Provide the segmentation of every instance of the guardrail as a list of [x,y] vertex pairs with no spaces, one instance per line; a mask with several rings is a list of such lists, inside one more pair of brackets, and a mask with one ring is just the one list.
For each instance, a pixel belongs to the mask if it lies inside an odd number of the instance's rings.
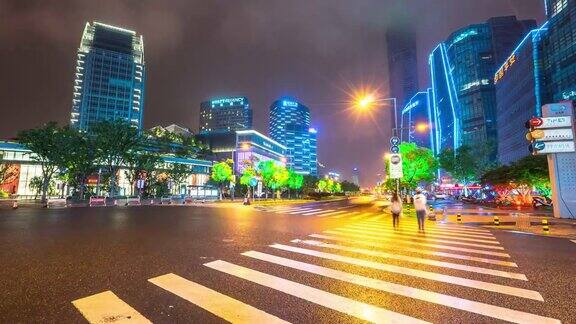
[[96,197],[94,196],[89,198],[89,205],[90,207],[95,206],[107,206],[106,199],[106,197]]

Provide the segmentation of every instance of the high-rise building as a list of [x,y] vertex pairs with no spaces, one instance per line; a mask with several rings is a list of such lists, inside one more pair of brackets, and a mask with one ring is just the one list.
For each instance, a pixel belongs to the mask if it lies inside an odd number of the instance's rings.
[[252,111],[250,107],[248,99],[245,97],[228,97],[202,102],[200,112],[200,133],[235,132],[233,131],[252,129]]
[[432,122],[432,133],[433,139],[431,140],[433,152],[437,155],[445,149],[451,148],[454,149],[460,147],[461,139],[459,105],[454,80],[450,71],[451,69],[446,52],[446,45],[441,42],[432,52],[429,58],[429,62],[431,74],[432,92],[431,98]]
[[[496,98],[493,77],[498,64],[497,57],[505,57],[512,51],[514,44],[518,43],[535,24],[534,20],[518,21],[514,16],[492,18],[485,23],[471,25],[460,29],[454,32],[432,52],[430,60],[431,65],[434,102],[433,111],[438,114],[435,118],[442,134],[438,137],[437,149],[441,150],[446,147],[452,147],[456,148],[462,145],[478,145],[478,143],[491,143],[495,146],[497,142],[496,111]],[[441,136],[449,133],[451,136],[446,140]],[[448,116],[451,111],[453,116]],[[447,122],[442,123],[446,118]]]
[[388,54],[389,83],[390,85],[390,97],[396,97],[399,109],[405,105],[406,103],[418,90],[417,55],[416,34],[412,24],[394,24],[388,28],[386,35],[386,42]]
[[352,170],[352,184],[353,182],[356,186],[360,187],[360,172],[358,168],[356,167],[355,166]]
[[274,102],[270,107],[270,121],[269,130],[271,138],[286,146],[288,158],[288,166],[297,172],[303,174],[317,175],[317,133],[315,129],[311,128],[309,108],[293,99],[287,98],[282,98]]
[[541,27],[528,33],[495,73],[494,80],[496,87],[498,139],[498,159],[501,164],[510,164],[530,154],[525,136],[524,122],[535,116],[541,116],[541,107],[547,99],[546,91],[543,84],[542,57],[542,44],[548,28],[548,22]]
[[547,87],[547,91],[550,96],[551,102],[558,102],[564,100],[576,100],[576,0],[545,0],[546,12],[549,24],[546,38],[544,42],[543,59],[543,68],[545,75],[545,82]]
[[104,120],[119,119],[125,120],[135,127],[141,130],[144,109],[145,87],[146,74],[145,69],[143,37],[130,30],[104,24],[98,22],[86,23],[77,54],[76,68],[73,90],[72,108],[70,122],[71,126],[83,130],[89,130],[94,123]]
[[407,102],[405,107],[401,110],[401,128],[400,137],[402,142],[414,143],[418,146],[432,149],[434,139],[432,134],[431,111],[431,100],[432,92],[430,88],[426,91],[417,93]]

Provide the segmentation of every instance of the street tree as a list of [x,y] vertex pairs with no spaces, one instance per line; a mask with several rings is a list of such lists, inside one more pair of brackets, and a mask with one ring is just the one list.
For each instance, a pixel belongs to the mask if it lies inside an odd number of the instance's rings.
[[179,164],[173,163],[175,164],[171,164],[168,168],[167,171],[169,178],[173,181],[174,187],[175,187],[179,190],[181,185],[182,185],[191,173],[191,168],[189,165],[183,164]]
[[360,191],[360,187],[354,183],[353,183],[349,181],[345,181],[341,182],[342,191],[347,192],[358,192]]
[[212,166],[211,176],[211,180],[218,184],[220,187],[220,199],[222,199],[223,192],[225,184],[229,182],[233,176],[233,169],[232,165],[233,163],[231,159],[217,163]]
[[438,167],[438,163],[431,150],[427,148],[419,147],[413,143],[402,143],[399,148],[402,159],[403,177],[400,182],[402,186],[408,189],[414,189],[422,182],[432,182],[435,178]]
[[115,119],[117,120],[103,121],[95,124],[92,128],[91,135],[93,138],[98,156],[98,163],[105,167],[109,175],[109,196],[112,197],[116,195],[116,188],[117,174],[118,170],[121,166],[125,165],[127,160],[133,159],[135,154],[138,154],[138,150],[142,143],[142,139],[137,129],[121,119]]
[[291,198],[290,195],[291,195],[290,190],[293,190],[297,192],[302,188],[304,182],[304,178],[303,175],[296,173],[293,169],[289,169],[288,171],[288,175],[287,186],[289,190],[289,198]]
[[141,150],[138,154],[133,154],[126,157],[125,164],[127,168],[124,172],[127,179],[131,185],[132,195],[137,180],[141,179],[145,180],[145,189],[150,187],[158,166],[161,161],[160,157],[156,154]]
[[483,174],[497,166],[493,156],[494,146],[490,141],[486,143],[480,143],[474,146],[463,145],[456,149],[448,148],[442,151],[439,155],[438,160],[441,168],[450,174],[455,180],[464,185],[465,191],[467,191],[467,186],[475,182],[478,182]]
[[32,151],[30,158],[38,163],[41,168],[41,176],[42,184],[40,190],[42,203],[46,203],[47,199],[47,195],[51,181],[61,167],[67,165],[64,156],[70,152],[67,151],[75,149],[69,146],[68,136],[65,130],[57,125],[55,122],[50,122],[40,127],[22,131],[18,133],[18,138],[19,142]]

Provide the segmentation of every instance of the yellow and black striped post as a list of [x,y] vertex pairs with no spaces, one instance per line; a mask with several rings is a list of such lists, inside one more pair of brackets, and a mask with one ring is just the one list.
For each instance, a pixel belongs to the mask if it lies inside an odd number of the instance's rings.
[[542,219],[542,227],[544,234],[549,234],[550,232],[550,227],[547,219]]
[[457,222],[462,222],[462,217],[460,213],[458,213],[457,216]]
[[500,221],[498,216],[494,216],[494,224],[495,226],[499,226],[500,225]]

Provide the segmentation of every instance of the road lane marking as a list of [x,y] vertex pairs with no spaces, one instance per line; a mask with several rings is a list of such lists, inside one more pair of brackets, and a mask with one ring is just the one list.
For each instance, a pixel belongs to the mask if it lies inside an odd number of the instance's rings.
[[311,208],[309,209],[304,209],[297,211],[293,212],[289,212],[289,214],[302,214],[310,212],[321,211],[322,209],[315,208]]
[[449,240],[434,238],[429,238],[421,236],[409,234],[399,233],[384,233],[386,232],[378,233],[370,233],[366,234],[366,231],[357,230],[341,228],[342,229],[337,229],[337,233],[332,230],[324,231],[325,233],[334,234],[340,234],[343,232],[348,232],[364,234],[365,238],[369,238],[383,236],[389,236],[410,239],[431,242],[441,243],[448,244],[469,246],[478,248],[500,250],[504,250],[504,248],[500,246],[487,245]]
[[423,258],[395,254],[384,252],[344,246],[310,240],[293,240],[290,242],[309,245],[319,247],[344,251],[366,255],[410,262],[464,271],[484,274],[519,280],[528,281],[527,277],[524,274],[497,270],[487,268],[472,266]]
[[[396,244],[409,245],[413,245],[429,247],[440,249],[457,251],[471,253],[482,254],[486,255],[502,257],[506,258],[510,258],[510,255],[506,253],[489,251],[467,248],[446,245],[427,243],[402,240],[389,236],[385,238],[369,238],[368,240],[374,241],[387,242],[393,242]],[[343,233],[333,233],[334,235],[338,235],[341,237],[335,236],[331,236],[318,234],[314,234],[308,235],[311,237],[343,241],[347,241],[350,239],[342,238],[341,236],[356,238],[362,239],[362,241],[356,240],[358,242],[365,242],[366,238],[365,236],[357,234]]]
[[348,214],[342,214],[333,216],[329,216],[328,218],[332,218],[337,219],[357,214],[359,212],[352,212]]
[[319,214],[327,212],[331,212],[335,210],[330,209],[326,209],[328,210],[323,210],[315,212],[305,213],[303,215],[307,216]]
[[148,281],[159,287],[188,301],[231,323],[289,323],[277,317],[230,297],[186,279],[171,273],[150,279]]
[[347,211],[335,211],[333,212],[325,213],[314,215],[318,217],[323,217],[336,215],[348,213]]
[[364,217],[371,216],[375,213],[370,212],[366,212],[361,214],[360,214],[350,218],[350,220],[356,220]]
[[494,239],[481,239],[461,237],[457,237],[452,235],[444,234],[436,234],[428,232],[424,233],[417,232],[416,230],[410,230],[404,229],[394,230],[392,227],[388,228],[381,228],[375,229],[357,225],[351,224],[341,228],[352,229],[357,230],[369,233],[377,234],[384,233],[395,233],[419,237],[430,237],[434,238],[451,239],[462,241],[483,243],[487,244],[500,245],[498,241]]
[[570,240],[574,243],[576,243],[576,240]]
[[486,316],[497,319],[517,323],[531,323],[535,324],[546,323],[554,324],[561,323],[558,320],[529,313],[523,312],[479,302],[402,285],[333,269],[275,256],[255,251],[249,251],[241,254],[249,257],[322,276],[393,294],[428,302]]
[[371,221],[378,220],[382,218],[382,216],[373,216],[375,217],[368,218],[367,221]]
[[359,266],[374,269],[426,279],[441,282],[488,291],[519,297],[540,301],[544,301],[540,293],[536,291],[486,282],[482,281],[447,275],[388,264],[350,257],[290,246],[279,244],[272,244],[271,247],[282,250],[312,256]]
[[[425,250],[418,248],[410,248],[403,245],[411,245],[400,242],[395,242],[395,245],[402,245],[401,250],[403,252],[408,252],[431,255],[434,256],[448,258],[484,263],[517,268],[517,264],[513,262],[504,261],[493,259],[470,256],[432,250]],[[384,244],[372,242],[367,242],[359,240],[339,238],[330,236],[316,235],[319,238],[334,241],[379,248],[388,249],[392,246],[388,244]],[[295,239],[290,242],[296,243],[303,240]],[[323,241],[307,240],[305,241],[324,243]]]
[[[462,225],[449,225],[441,223],[433,223],[435,227],[433,228],[440,228],[448,230],[456,231],[461,232],[467,232],[479,234],[490,234],[492,233],[488,230],[466,227]],[[404,222],[410,224],[417,225],[417,221],[411,219],[401,218],[401,222]],[[366,220],[362,222],[374,224],[386,224],[386,222],[376,221],[370,221]]]
[[[436,227],[426,226],[426,232],[428,232],[448,235],[474,238],[485,239],[497,239],[491,234],[468,234],[455,231],[447,230],[443,229],[439,229]],[[368,228],[378,229],[385,228],[394,228],[392,224],[386,224],[374,225],[362,223],[354,223],[353,226],[360,226]],[[407,230],[416,231],[416,224],[413,226],[407,226],[401,222],[398,228],[402,230]]]
[[94,295],[72,301],[72,304],[76,307],[89,323],[110,323],[114,322],[127,323],[153,323],[133,308],[118,297],[111,291],[106,291]]
[[357,301],[352,299],[337,295],[292,281],[240,266],[221,260],[219,260],[204,264],[204,265],[215,270],[229,274],[255,283],[305,300],[320,305],[352,316],[360,319],[376,323],[429,323],[409,316],[390,311],[385,309]]

